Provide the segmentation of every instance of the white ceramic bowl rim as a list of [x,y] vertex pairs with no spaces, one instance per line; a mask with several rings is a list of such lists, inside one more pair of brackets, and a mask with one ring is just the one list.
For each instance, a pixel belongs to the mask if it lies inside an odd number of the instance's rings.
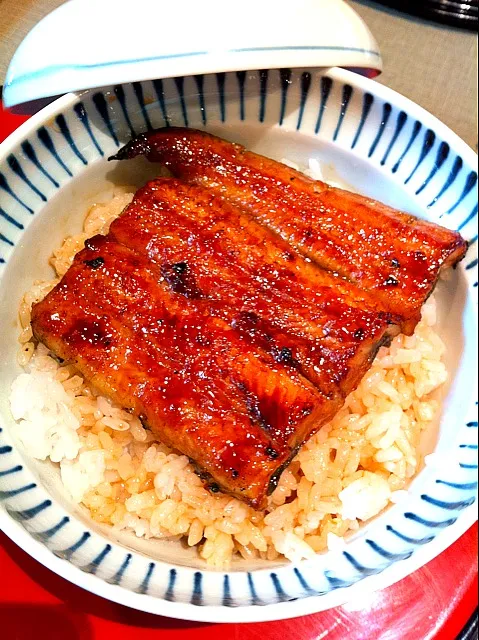
[[239,607],[235,609],[222,606],[207,606],[201,607],[174,602],[169,602],[126,590],[118,586],[107,583],[97,576],[83,572],[66,560],[57,557],[40,542],[33,539],[23,527],[0,511],[0,529],[23,550],[44,566],[70,582],[92,593],[116,603],[147,613],[183,620],[210,623],[247,623],[276,621],[309,615],[340,606],[347,602],[364,601],[367,596],[372,597],[376,591],[390,587],[430,562],[470,529],[477,520],[477,509],[474,505],[461,515],[456,524],[443,532],[423,550],[423,555],[415,554],[410,558],[390,567],[378,575],[373,575],[346,589],[338,589],[327,596],[327,606],[321,603],[322,597],[312,597],[294,601],[258,606]]

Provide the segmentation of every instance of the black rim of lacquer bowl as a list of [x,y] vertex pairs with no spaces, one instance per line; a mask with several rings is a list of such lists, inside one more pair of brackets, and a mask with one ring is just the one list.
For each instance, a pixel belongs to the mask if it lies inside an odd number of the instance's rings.
[[473,31],[477,31],[479,24],[479,4],[478,0],[375,0],[380,3],[407,13],[450,25],[465,28]]

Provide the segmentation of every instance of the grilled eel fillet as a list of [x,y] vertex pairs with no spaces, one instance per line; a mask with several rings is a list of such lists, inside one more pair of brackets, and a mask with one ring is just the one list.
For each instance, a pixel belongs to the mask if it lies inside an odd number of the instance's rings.
[[214,485],[256,507],[262,507],[278,478],[304,441],[335,415],[369,367],[379,347],[400,331],[390,315],[374,310],[372,301],[352,284],[307,263],[282,240],[250,218],[201,187],[187,185],[175,179],[157,179],[138,191],[133,201],[111,226],[109,234],[89,239],[58,286],[31,310],[34,335],[61,358],[75,363],[84,376],[102,392],[143,419],[162,441],[186,454]]
[[326,397],[346,396],[355,388],[368,369],[380,346],[399,333],[399,326],[389,314],[379,312],[374,308],[375,302],[353,285],[330,273],[317,269],[292,252],[286,243],[255,221],[201,187],[187,185],[175,179],[163,178],[151,182],[137,192],[132,205],[110,226],[110,236],[161,266],[163,276],[172,290],[196,301],[196,306],[206,315],[218,317],[237,330],[247,343],[268,353],[290,370],[296,370],[318,388]]
[[[61,358],[74,363],[82,374],[103,393],[143,419],[162,441],[187,455],[211,480],[212,484],[258,508],[264,505],[266,495],[272,491],[281,472],[294,456],[298,448],[311,433],[333,417],[342,404],[340,395],[329,399],[298,373],[242,339],[237,331],[220,318],[209,316],[207,308],[175,291],[164,271],[182,274],[182,267],[157,263],[107,236],[97,236],[87,242],[60,283],[31,311],[34,336]],[[132,226],[129,232],[133,238],[137,230]]]
[[326,270],[337,273],[375,296],[379,308],[401,318],[401,331],[411,335],[419,319],[422,306],[436,284],[441,269],[454,265],[464,257],[468,245],[459,234],[388,207],[373,200],[315,181],[284,165],[248,151],[240,145],[231,143],[201,131],[182,128],[165,128],[142,134],[122,148],[113,159],[127,159],[144,154],[150,161],[162,163],[177,177],[191,184],[201,185],[247,212],[286,241],[298,252]]

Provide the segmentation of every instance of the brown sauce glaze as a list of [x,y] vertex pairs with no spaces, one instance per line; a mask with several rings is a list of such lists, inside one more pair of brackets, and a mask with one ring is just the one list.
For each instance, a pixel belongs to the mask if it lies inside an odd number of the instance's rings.
[[[267,354],[244,343],[239,335],[221,319],[202,315],[188,298],[171,292],[168,282],[161,282],[157,268],[152,270],[145,258],[124,246],[100,236],[90,241],[87,248],[80,253],[62,281],[33,311],[33,328],[36,336],[63,358],[75,362],[82,373],[103,391],[145,419],[162,440],[194,459],[223,489],[257,506],[263,503],[271,476],[305,437],[334,415],[341,401],[327,399],[298,374],[293,375]],[[101,255],[103,262],[101,269],[92,269],[87,265]],[[271,458],[270,450],[277,451],[277,458]]]
[[[382,308],[402,318],[402,331],[411,334],[420,316],[420,309],[434,287],[441,269],[453,265],[463,258],[468,246],[459,234],[391,208],[370,199],[314,181],[282,164],[250,152],[241,147],[201,131],[179,128],[169,128],[149,132],[128,144],[115,157],[121,160],[145,154],[150,161],[163,163],[176,176],[189,183],[202,185],[221,197],[241,207],[280,236],[299,252],[324,269],[338,273],[348,280],[358,283],[363,290],[373,292]],[[396,266],[391,274],[392,261]]]
[[165,164],[188,184],[172,178],[152,181],[139,191],[126,211],[111,225],[110,234],[89,239],[62,280],[31,312],[34,335],[63,360],[73,362],[89,382],[145,422],[158,438],[192,460],[212,492],[222,490],[260,508],[305,440],[334,416],[370,366],[380,347],[401,330],[411,333],[442,268],[457,263],[467,248],[460,236],[367,199],[318,183],[286,167],[202,132],[172,128],[143,135],[118,153],[120,159],[142,154]]
[[[353,284],[341,281],[335,276],[311,267],[299,256],[288,255],[283,241],[250,219],[200,187],[188,186],[170,178],[148,182],[121,217],[112,224],[110,231],[113,238],[137,251],[161,267],[161,273],[165,276],[165,265],[180,264],[184,273],[194,284],[195,291],[201,291],[203,299],[198,305],[207,314],[221,317],[254,345],[270,353],[277,362],[297,370],[327,395],[347,395],[369,361],[368,351],[374,350],[387,336],[397,334],[399,330],[388,314],[361,307],[363,296]],[[176,283],[177,273],[166,280]],[[175,285],[172,289],[180,294],[183,289]]]

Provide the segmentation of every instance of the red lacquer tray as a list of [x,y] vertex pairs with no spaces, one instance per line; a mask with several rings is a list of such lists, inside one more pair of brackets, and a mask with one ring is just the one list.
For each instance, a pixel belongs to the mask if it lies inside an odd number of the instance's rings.
[[[36,640],[44,637],[50,640],[94,640],[110,637],[116,640],[147,640],[158,637],[182,640],[323,640],[452,640],[456,638],[473,639],[478,598],[478,575],[477,568],[478,528],[476,524],[456,543],[432,562],[396,585],[339,608],[296,620],[244,625],[217,625],[183,622],[137,612],[90,594],[57,576],[28,556],[5,536],[0,533],[0,639],[5,640]],[[5,112],[0,105],[0,142],[26,119]]]

